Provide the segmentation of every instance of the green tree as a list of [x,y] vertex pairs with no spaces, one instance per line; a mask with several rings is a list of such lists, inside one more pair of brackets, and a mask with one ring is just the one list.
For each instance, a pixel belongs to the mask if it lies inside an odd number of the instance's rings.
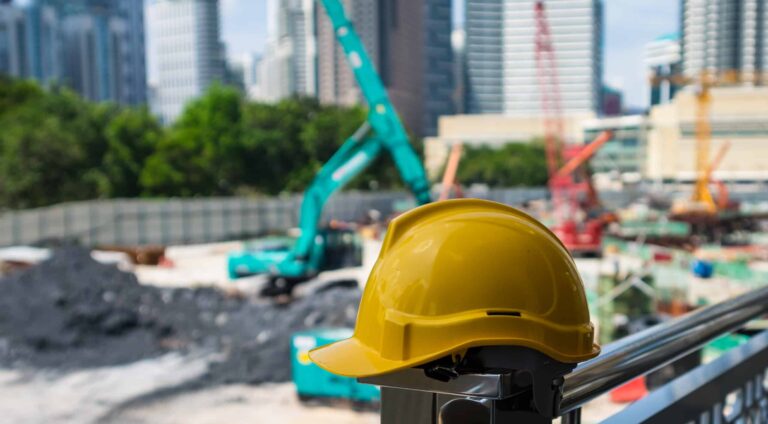
[[467,185],[477,183],[487,184],[491,186],[509,187],[516,186],[538,186],[545,185],[548,179],[544,148],[542,144],[538,142],[532,143],[509,143],[500,148],[495,149],[487,146],[473,147],[466,147],[457,172],[457,180],[461,183]]
[[29,101],[39,99],[46,94],[41,87],[33,81],[23,80],[16,80],[0,74],[0,115],[17,108]]
[[142,193],[142,188],[140,182],[140,177],[148,159],[155,151],[163,135],[163,131],[157,119],[145,108],[123,108],[108,123],[105,130],[107,149],[104,155],[101,176],[101,193],[107,197],[139,197]]
[[313,158],[301,138],[302,131],[322,108],[315,99],[293,98],[284,100],[272,105],[251,103],[246,106],[243,118],[243,146],[245,150],[244,157],[249,169],[242,184],[256,191],[275,195],[283,191],[303,190],[314,172]]
[[[107,103],[89,103],[70,90],[57,86],[45,90],[33,82],[0,77],[0,191],[0,207],[34,207],[63,201],[110,197],[159,196],[204,196],[240,193],[262,193],[299,192],[305,190],[320,169],[365,120],[367,111],[360,107],[323,106],[311,98],[291,98],[271,105],[245,102],[234,88],[213,85],[205,95],[189,104],[177,122],[169,128],[162,127],[146,108],[130,108]],[[400,177],[389,155],[383,152],[375,162],[349,185],[354,188],[387,188],[401,185]]]
[[60,202],[93,198],[98,196],[98,188],[89,174],[93,168],[85,144],[71,128],[69,123],[60,116],[45,110],[36,101],[3,115],[0,119],[0,154],[0,204],[5,207],[16,208],[35,207]]
[[241,130],[242,99],[236,90],[218,85],[213,85],[204,96],[188,105],[179,119],[168,131],[158,145],[156,150],[147,160],[140,178],[144,194],[168,196],[221,195],[231,194],[244,174],[242,155],[244,147],[240,140]]

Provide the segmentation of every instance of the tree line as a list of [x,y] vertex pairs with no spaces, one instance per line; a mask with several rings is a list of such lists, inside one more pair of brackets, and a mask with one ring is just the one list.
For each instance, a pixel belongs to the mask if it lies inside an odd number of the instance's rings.
[[[213,85],[203,97],[189,103],[177,121],[166,128],[144,107],[123,107],[108,103],[90,103],[66,88],[56,86],[45,89],[33,82],[0,77],[0,208],[28,208],[70,201],[103,198],[219,196],[299,192],[306,188],[322,165],[364,121],[366,112],[363,108],[320,105],[314,98],[291,98],[272,105],[247,101],[235,88]],[[501,149],[468,148],[459,168],[459,181],[463,183],[485,182],[490,185],[542,185],[546,180],[543,149],[537,145],[513,144]],[[402,186],[390,156],[383,153],[372,166],[350,184],[351,189],[390,189]],[[418,139],[414,146],[420,151]]]

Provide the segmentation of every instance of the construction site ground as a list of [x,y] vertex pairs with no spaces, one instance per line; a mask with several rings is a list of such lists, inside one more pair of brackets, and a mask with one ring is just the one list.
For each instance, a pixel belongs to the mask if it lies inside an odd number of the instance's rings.
[[[206,358],[194,355],[184,356],[170,354],[165,356],[120,366],[66,372],[0,369],[0,422],[37,424],[54,423],[198,424],[237,423],[282,424],[372,424],[380,422],[376,411],[358,411],[345,404],[330,404],[323,402],[299,402],[293,383],[267,383],[259,385],[234,384],[218,385],[197,389],[185,389],[186,384],[201,376],[206,370]],[[584,423],[597,422],[622,408],[604,396],[588,404],[583,413]]]
[[[327,273],[298,292],[299,298],[289,305],[276,305],[254,296],[262,282],[258,278],[231,283],[225,278],[225,256],[234,245],[222,244],[169,249],[172,267],[137,266],[129,273],[93,261],[87,251],[78,250],[55,252],[48,262],[1,279],[7,305],[0,303],[0,422],[49,423],[207,423],[230,422],[276,423],[378,423],[378,412],[356,410],[346,403],[300,402],[290,379],[288,342],[291,332],[313,327],[353,325],[359,290],[352,288],[323,289],[328,281],[338,278],[362,278],[366,273],[366,266]],[[589,404],[584,411],[584,422],[596,422],[623,407],[604,397]],[[595,285],[600,266],[598,259],[578,260],[579,268],[587,286]],[[29,314],[52,314],[58,321],[77,324],[74,329]],[[130,346],[122,355],[114,350]],[[31,303],[27,295],[40,297]],[[56,292],[49,298],[43,293]]]

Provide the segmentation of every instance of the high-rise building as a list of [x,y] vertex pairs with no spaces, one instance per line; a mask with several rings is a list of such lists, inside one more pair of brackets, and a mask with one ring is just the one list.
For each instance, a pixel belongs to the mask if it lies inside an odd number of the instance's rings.
[[683,72],[686,77],[697,78],[704,71],[717,73],[721,75],[730,73],[734,78],[749,83],[765,83],[768,79],[768,12],[768,0],[748,0],[734,1],[712,0],[683,0],[681,17],[682,21],[682,54]]
[[466,34],[464,30],[458,28],[453,30],[451,37],[451,41],[453,52],[454,72],[453,70],[454,81],[453,102],[454,112],[458,114],[464,114],[466,105],[466,52],[465,48],[466,40]]
[[453,51],[451,44],[452,21],[451,12],[451,0],[398,0],[389,2],[382,2],[381,27],[383,45],[381,55],[381,65],[383,78],[395,105],[402,115],[407,127],[418,136],[436,135],[437,131],[437,121],[439,116],[453,114],[454,74]]
[[[536,21],[534,11],[535,0],[465,0],[466,57],[467,65],[467,113],[491,113],[513,115],[539,115],[541,108],[535,51]],[[602,82],[602,0],[546,0],[546,12],[554,46],[561,97],[562,109],[564,114],[597,113],[600,109]]]
[[315,0],[267,0],[267,16],[268,28],[267,41],[260,71],[264,81],[257,96],[260,100],[273,101],[292,96],[315,96],[317,91],[316,73]]
[[[395,107],[409,130],[418,135],[430,135],[436,133],[437,120],[439,116],[453,113],[454,67],[451,39],[451,0],[345,0],[346,10],[378,71]],[[318,58],[318,95],[321,102],[346,105],[359,103],[362,99],[356,82],[333,32],[329,19],[322,13],[317,13]]]
[[117,4],[119,15],[125,19],[127,24],[126,45],[126,59],[128,72],[126,76],[124,93],[125,101],[130,104],[143,104],[147,102],[147,78],[145,29],[144,16],[144,0],[119,0]]
[[61,75],[59,28],[59,20],[55,8],[32,2],[23,6],[8,4],[0,4],[0,73],[22,78],[31,78],[43,83],[48,83],[58,80]]
[[621,91],[609,86],[604,85],[602,91],[601,107],[600,111],[603,116],[617,116],[623,114],[623,94]]
[[42,81],[60,80],[91,100],[100,101],[112,101],[124,104],[142,104],[146,102],[147,91],[144,37],[144,0],[31,0],[28,7],[30,19],[30,42],[36,51],[32,58],[39,57],[38,64],[32,63],[31,69],[33,77]]
[[678,34],[669,34],[659,37],[655,40],[646,44],[644,48],[644,59],[645,65],[650,72],[651,77],[650,86],[650,102],[651,106],[669,103],[680,88],[680,84],[677,77],[681,76],[681,61],[680,42]]
[[231,82],[236,86],[241,87],[244,93],[249,99],[258,100],[260,85],[260,77],[259,72],[261,57],[255,54],[244,54],[229,60],[228,67],[230,71],[238,80]]
[[25,75],[27,69],[26,58],[28,50],[26,47],[26,37],[24,13],[20,8],[7,4],[0,4],[0,74],[20,77]]
[[86,13],[66,16],[62,23],[63,41],[62,56],[64,60],[64,68],[65,82],[84,97],[94,101],[114,101],[128,104],[126,89],[130,89],[127,82],[131,71],[126,61],[128,47],[125,42],[128,30],[126,20],[107,14]]
[[149,6],[150,24],[155,47],[154,54],[157,60],[158,80],[156,84],[156,111],[166,124],[172,122],[181,114],[187,102],[201,95],[213,82],[222,80],[224,76],[224,64],[220,37],[218,0],[152,0]]
[[[349,106],[359,103],[363,100],[354,76],[347,63],[343,50],[337,42],[331,23],[324,10],[319,10],[316,14],[317,64],[317,95],[321,103]],[[348,17],[355,24],[355,29],[363,43],[368,54],[376,67],[379,68],[381,40],[381,36],[379,28],[379,0],[342,0]]]

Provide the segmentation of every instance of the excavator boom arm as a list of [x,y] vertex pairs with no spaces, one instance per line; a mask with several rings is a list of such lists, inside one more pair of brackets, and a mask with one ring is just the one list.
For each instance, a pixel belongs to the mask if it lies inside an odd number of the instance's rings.
[[[350,137],[322,168],[304,194],[299,221],[301,234],[294,247],[289,262],[304,261],[310,256],[316,238],[323,207],[330,196],[362,171],[385,149],[391,154],[401,176],[420,204],[431,202],[429,183],[420,160],[411,146],[406,132],[390,100],[386,90],[352,23],[347,17],[340,0],[320,0],[330,20],[338,41],[342,47],[363,96],[369,107],[367,121],[360,130]],[[303,270],[297,269],[295,273],[300,274]]]

